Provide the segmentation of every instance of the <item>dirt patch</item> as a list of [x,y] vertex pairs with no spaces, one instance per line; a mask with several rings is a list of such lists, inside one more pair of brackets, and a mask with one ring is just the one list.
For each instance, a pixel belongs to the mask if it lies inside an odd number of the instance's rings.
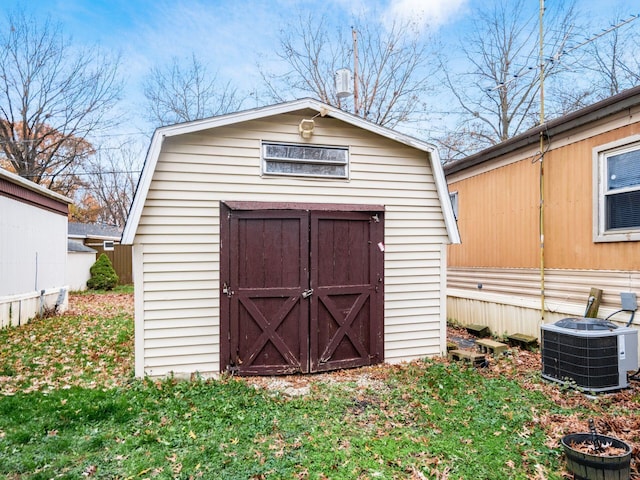
[[372,389],[378,391],[389,388],[383,380],[388,373],[389,365],[378,365],[346,370],[342,370],[330,372],[304,375],[299,375],[251,377],[244,377],[244,381],[255,388],[259,388],[293,397],[304,396],[311,393],[314,385],[321,384],[352,384],[353,391],[360,391]]

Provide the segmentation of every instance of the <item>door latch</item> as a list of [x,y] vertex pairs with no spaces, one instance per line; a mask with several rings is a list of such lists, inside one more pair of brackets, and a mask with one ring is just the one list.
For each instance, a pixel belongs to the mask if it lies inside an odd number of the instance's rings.
[[301,295],[303,299],[304,298],[305,299],[309,297],[313,294],[313,289],[309,289],[304,291],[303,291]]
[[222,290],[222,293],[228,295],[226,296],[230,297],[232,296],[234,292],[231,289],[227,284],[228,283],[224,282]]

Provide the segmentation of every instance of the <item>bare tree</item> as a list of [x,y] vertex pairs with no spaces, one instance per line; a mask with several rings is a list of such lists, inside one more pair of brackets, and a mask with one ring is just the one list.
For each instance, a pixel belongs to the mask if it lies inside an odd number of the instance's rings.
[[208,117],[236,111],[241,108],[245,98],[231,82],[221,83],[218,78],[217,74],[210,76],[205,66],[193,54],[187,62],[182,62],[175,56],[167,66],[157,66],[153,68],[144,81],[144,93],[149,114],[148,119],[154,126],[161,126],[200,119]]
[[[332,35],[328,30],[326,17],[299,16],[297,22],[281,30],[278,57],[285,66],[285,73],[276,73],[260,69],[269,96],[276,101],[284,101],[303,96],[312,96],[324,102],[342,109],[352,109],[363,117],[375,123],[389,127],[393,127],[416,119],[417,113],[424,111],[423,97],[433,87],[430,83],[429,56],[426,45],[411,24],[394,22],[389,27],[363,19],[356,19],[347,37],[341,30]],[[337,70],[354,66],[354,49],[357,45],[357,105],[353,104],[355,97],[347,99],[338,97],[334,87],[334,76]]]
[[[584,47],[587,54],[582,57],[584,70],[593,78],[597,88],[596,100],[611,96],[640,83],[640,62],[636,53],[640,47],[640,32],[637,24],[631,23],[633,16],[622,19],[618,15],[611,24],[611,31],[589,43]],[[626,21],[630,23],[622,23]]]
[[539,98],[541,74],[544,66],[545,81],[567,70],[571,65],[557,61],[557,54],[571,37],[575,17],[573,5],[555,4],[559,11],[545,11],[544,43],[548,57],[539,61],[539,9],[530,9],[530,3],[523,0],[498,0],[490,7],[484,4],[473,14],[473,28],[460,45],[468,69],[457,73],[447,66],[453,64],[443,56],[441,61],[444,83],[463,112],[457,128],[440,140],[446,150],[467,154],[505,140],[539,123],[540,103]]
[[7,15],[7,23],[0,34],[0,149],[5,165],[18,174],[35,182],[68,194],[71,187],[64,175],[77,169],[94,150],[85,139],[107,124],[107,113],[118,100],[121,89],[117,76],[119,61],[106,56],[96,49],[86,50],[75,48],[63,34],[59,26],[48,19],[41,23],[21,12]]
[[140,161],[143,155],[139,148],[131,141],[110,148],[106,146],[97,151],[85,164],[85,172],[86,178],[84,187],[78,196],[79,198],[72,210],[72,220],[88,223],[98,223],[120,227],[124,227],[137,184],[141,168]]

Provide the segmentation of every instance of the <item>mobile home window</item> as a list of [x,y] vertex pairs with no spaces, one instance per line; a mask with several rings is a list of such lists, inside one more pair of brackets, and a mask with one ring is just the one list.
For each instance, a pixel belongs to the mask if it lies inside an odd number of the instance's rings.
[[295,144],[263,143],[263,174],[276,175],[340,178],[348,178],[348,167],[349,159],[347,147],[299,145]]
[[640,240],[640,141],[608,150],[600,151],[598,155],[599,184],[598,233],[598,240],[606,241]]

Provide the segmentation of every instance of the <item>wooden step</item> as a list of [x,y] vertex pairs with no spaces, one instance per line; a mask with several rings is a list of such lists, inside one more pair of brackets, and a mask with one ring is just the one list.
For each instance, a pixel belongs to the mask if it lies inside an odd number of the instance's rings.
[[505,353],[508,349],[508,345],[500,342],[488,339],[480,339],[476,342],[480,351],[480,352],[495,355]]

